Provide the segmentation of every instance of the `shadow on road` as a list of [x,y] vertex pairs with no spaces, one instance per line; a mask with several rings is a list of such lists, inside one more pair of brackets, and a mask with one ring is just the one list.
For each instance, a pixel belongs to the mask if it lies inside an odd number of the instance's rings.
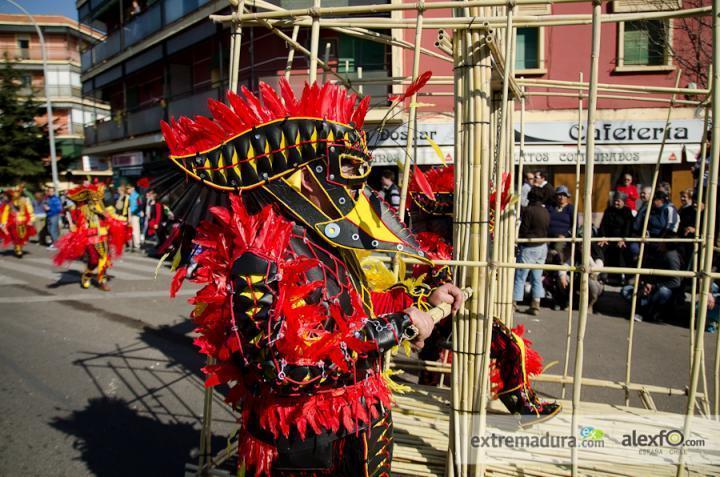
[[82,273],[76,270],[66,270],[61,272],[57,280],[53,283],[47,285],[47,288],[53,289],[68,285],[74,284],[79,286],[81,279]]
[[[142,476],[183,475],[185,463],[195,460],[190,453],[198,447],[199,433],[189,422],[164,423],[153,418],[140,415],[123,400],[111,397],[92,398],[86,407],[67,416],[56,418],[49,424],[64,433],[75,437],[74,448],[81,453],[81,457],[92,474],[100,477],[121,476]],[[218,438],[217,446],[223,445]]]

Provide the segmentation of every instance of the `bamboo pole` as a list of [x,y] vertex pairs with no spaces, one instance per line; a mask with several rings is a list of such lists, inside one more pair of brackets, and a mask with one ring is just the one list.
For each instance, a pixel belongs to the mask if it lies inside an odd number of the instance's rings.
[[[419,9],[422,2],[411,3],[373,4],[360,6],[326,7],[319,9],[318,14],[323,15],[341,16],[362,13],[383,13],[408,10],[413,11]],[[262,16],[262,18],[278,18],[312,16],[313,10],[308,8],[279,11],[272,15]],[[463,8],[471,8],[487,6],[506,6],[508,0],[467,0],[462,2]],[[588,0],[514,0],[515,5],[538,5],[572,3],[584,3]],[[422,8],[426,10],[445,9],[454,9],[458,7],[458,1],[439,1],[424,4]],[[213,20],[217,22],[231,22],[236,15],[212,15]],[[259,15],[249,15],[248,18],[261,18]],[[247,18],[239,18],[239,20],[246,20]]]
[[316,82],[317,78],[318,54],[319,45],[321,0],[313,0],[313,8],[310,12],[312,17],[310,47],[309,81],[311,84]]
[[[456,33],[457,37],[453,43],[452,53],[454,68],[455,113],[454,118],[454,155],[455,163],[453,217],[453,255],[456,259],[460,254],[461,227],[457,220],[461,215],[462,206],[464,202],[462,185],[464,177],[462,166],[464,162],[463,145],[463,136],[464,98],[463,84],[464,76],[463,69],[457,67],[461,64],[462,36]],[[456,380],[460,374],[460,358],[457,352],[459,327],[458,323],[467,312],[461,310],[452,321],[452,344],[453,358],[451,366],[451,402],[454,409],[458,409],[460,391]],[[461,442],[460,435],[459,414],[453,410],[450,414],[450,431],[448,455],[445,474],[453,476],[460,465],[459,453],[457,449]],[[457,267],[454,267],[453,274],[455,283],[461,283]]]
[[[391,36],[363,28],[347,28],[335,27],[331,30],[344,34],[371,41],[407,49],[414,49],[414,45],[406,41],[394,38]],[[281,7],[268,2],[264,0],[251,0],[246,2],[247,4],[271,11],[288,11]],[[421,52],[428,56],[432,56],[445,61],[451,61],[445,56],[437,53],[425,48],[421,48]],[[293,30],[300,27],[300,25],[294,25]]]
[[[582,266],[580,288],[579,316],[577,336],[572,403],[571,429],[578,429],[578,415],[581,397],[585,331],[586,327],[588,307],[590,256],[591,250],[590,233],[584,233],[582,245]],[[601,21],[602,3],[597,0],[593,0],[592,46],[592,54],[590,76],[590,86],[588,102],[588,130],[594,130],[598,88],[597,90],[601,34]],[[588,134],[586,141],[586,156],[583,219],[583,227],[586,229],[592,225],[592,209],[591,205],[594,174],[595,139],[593,134]],[[574,447],[571,451],[573,477],[578,475],[578,450]]]
[[[572,336],[572,327],[574,296],[574,271],[569,272],[569,297],[566,330],[566,342],[563,367],[563,379],[568,376],[569,365]],[[575,249],[577,230],[578,214],[577,207],[575,207],[573,217],[571,229],[570,259],[570,263],[575,263]],[[575,205],[579,203],[578,199],[580,191],[580,184],[581,162],[579,159],[576,163],[574,193]],[[578,93],[578,131],[582,131],[583,103],[583,96],[580,90]],[[578,134],[577,143],[577,156],[579,158],[582,150],[582,134]],[[561,399],[564,399],[566,395],[566,387],[564,382],[561,392]],[[583,81],[583,72],[579,73],[581,84]],[[585,203],[585,207],[589,206]]]
[[[672,100],[668,98],[657,97],[631,96],[603,94],[599,94],[597,99],[617,99],[625,101],[648,102],[653,102],[668,103]],[[575,98],[579,95],[572,93],[566,93],[543,91],[534,91],[525,93],[527,96],[550,97],[566,97]],[[676,99],[674,103],[678,104],[694,106],[699,106],[703,104],[703,101],[680,100]],[[582,98],[586,96],[581,94]]]
[[[496,126],[500,131],[496,150],[494,186],[495,191],[494,212],[494,231],[492,235],[492,259],[486,272],[486,289],[488,293],[485,304],[484,311],[483,349],[480,370],[479,397],[478,403],[475,407],[479,412],[479,436],[484,436],[486,429],[486,409],[489,397],[489,373],[493,320],[495,316],[497,288],[499,279],[498,268],[495,264],[500,253],[501,238],[499,234],[501,218],[502,178],[506,153],[505,144],[507,134],[508,102],[511,75],[513,70],[512,65],[504,67],[503,76],[501,107],[501,117]],[[505,50],[504,59],[511,58],[514,4],[509,3],[507,9],[504,46]],[[478,470],[477,475],[484,475],[484,461]],[[490,233],[482,238],[486,240],[490,239]]]
[[[400,203],[398,215],[402,222],[405,216],[407,200],[407,193],[409,185],[410,171],[414,155],[413,149],[416,132],[417,116],[417,92],[410,97],[410,102],[408,116],[408,130],[407,139],[405,147],[405,155],[402,174]],[[424,19],[424,12],[422,8],[423,2],[421,2],[417,13],[415,39],[415,46],[413,60],[412,81],[415,81],[419,76],[420,62],[421,58],[420,53],[420,48],[422,40],[423,25]]]
[[296,52],[295,44],[297,44],[297,40],[299,32],[300,26],[294,26],[292,31],[291,38],[292,42],[288,42],[289,50],[286,68],[285,73],[285,79],[289,80],[290,78],[292,67],[294,60],[295,50]]
[[[262,23],[269,31],[285,41],[296,49],[310,58],[312,57],[312,53],[295,40],[294,40],[285,33],[268,23]],[[343,77],[322,60],[316,58],[316,64],[320,66],[323,70],[328,72],[335,76],[346,88],[357,91],[344,75]]]
[[[672,110],[672,103],[667,113],[663,137],[654,170],[651,188],[651,193],[646,206],[641,235],[641,237],[646,237],[651,212],[652,204],[656,189],[663,154],[668,135]],[[637,310],[638,290],[639,288],[640,276],[639,272],[634,274],[633,293],[631,303],[631,309],[629,319],[626,356],[626,369],[625,380],[629,383],[631,373],[635,315]],[[641,268],[643,265],[645,246],[645,241],[641,242],[637,262],[637,268]],[[676,88],[679,84],[681,76],[681,71],[677,72],[675,83]],[[629,405],[629,394],[626,394],[625,401],[625,406]],[[676,97],[673,92],[673,99]]]
[[[693,277],[691,284],[691,296],[692,298],[690,316],[690,335],[689,362],[692,363],[692,359],[694,346],[697,297],[697,286],[698,282],[697,277]],[[700,235],[699,231],[702,213],[700,209],[704,196],[703,198],[704,187],[698,187],[698,196],[693,198],[697,205],[696,219],[694,225],[695,231],[693,235],[697,239]],[[701,181],[705,173],[705,159],[707,151],[707,142],[704,135],[700,153],[700,166],[699,181]],[[699,251],[699,245],[696,241],[693,245],[692,264],[692,270],[697,272],[699,263],[698,259]],[[703,134],[705,135],[709,125],[709,108],[705,107]],[[702,233],[702,237],[706,237],[706,233]],[[709,77],[712,77],[712,72],[710,71]],[[689,371],[693,368],[691,364]],[[718,350],[715,351],[717,356]],[[703,254],[705,250],[703,247]]]
[[[720,21],[718,17],[720,13],[720,0],[713,0],[712,6],[713,18],[713,38],[712,89],[712,140],[710,170],[708,184],[707,203],[705,219],[708,224],[706,236],[706,250],[703,257],[700,304],[696,332],[694,356],[692,362],[692,370],[684,429],[684,435],[691,437],[691,419],[694,413],[696,394],[701,362],[704,348],[704,336],[707,313],[708,299],[712,282],[710,275],[712,271],[715,237],[715,228],[717,216],[718,170],[720,166],[719,158],[720,154],[720,102]],[[681,454],[677,472],[678,476],[682,475],[686,455]],[[701,177],[699,187],[703,186]]]
[[[229,70],[229,89],[237,94],[238,87],[242,37],[242,28],[241,24],[233,22],[232,27],[230,67]],[[237,7],[237,13],[240,14],[244,11],[245,0],[239,0]]]
[[[265,19],[281,25],[297,24],[303,26],[311,26],[317,17],[330,14],[334,15],[347,14],[374,13],[397,10],[398,4],[380,4],[359,6],[290,10],[279,12],[252,13],[244,15],[210,15],[211,20],[220,23],[227,23],[235,21],[250,25]],[[472,16],[470,17],[436,17],[427,19],[426,27],[449,29],[474,29],[502,28],[506,21],[506,16]],[[656,20],[710,15],[710,7],[698,7],[700,8],[635,13],[605,14],[601,16],[600,23],[614,23],[645,20]],[[396,28],[412,29],[414,24],[413,20],[370,17],[348,17],[318,20],[322,28],[333,27]],[[528,27],[588,25],[593,23],[592,15],[582,14],[569,14],[567,15],[534,15],[517,16],[515,20],[517,28]],[[452,8],[443,2],[426,3],[423,9],[428,9],[428,5],[445,8]],[[420,3],[402,5],[402,9],[418,10]]]
[[[619,90],[626,92],[663,93],[668,94],[674,93],[682,95],[707,95],[710,91],[707,89],[670,87],[648,86],[621,84],[602,83],[598,85],[598,91]],[[588,90],[588,83],[558,80],[532,79],[521,79],[518,83],[528,86],[555,88],[574,89],[580,88],[584,90]]]

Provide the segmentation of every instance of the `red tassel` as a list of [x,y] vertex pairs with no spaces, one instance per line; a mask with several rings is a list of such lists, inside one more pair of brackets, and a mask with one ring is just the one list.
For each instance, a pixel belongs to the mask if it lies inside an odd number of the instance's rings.
[[430,185],[421,169],[415,164],[414,170],[413,177],[419,188],[430,200],[435,200],[435,195]]

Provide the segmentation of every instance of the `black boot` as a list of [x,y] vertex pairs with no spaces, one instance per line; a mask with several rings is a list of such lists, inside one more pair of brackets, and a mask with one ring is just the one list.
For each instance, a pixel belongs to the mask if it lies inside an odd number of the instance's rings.
[[518,414],[520,417],[520,427],[526,427],[548,420],[558,414],[562,408],[561,404],[555,402],[551,403],[541,401],[530,387],[523,387],[510,392],[502,393],[498,396],[511,414]]

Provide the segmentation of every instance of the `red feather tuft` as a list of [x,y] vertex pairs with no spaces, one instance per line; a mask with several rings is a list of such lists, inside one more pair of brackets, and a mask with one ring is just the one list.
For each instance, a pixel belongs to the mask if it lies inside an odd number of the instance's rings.
[[150,187],[150,182],[149,178],[145,177],[141,177],[136,183],[137,186],[141,188],[146,188]]
[[243,97],[229,91],[227,97],[230,107],[211,99],[207,103],[213,119],[197,116],[194,121],[183,116],[176,122],[173,118],[170,125],[161,121],[161,128],[171,154],[176,156],[192,154],[218,146],[229,139],[253,127],[278,119],[294,116],[303,116],[326,119],[348,124],[352,121],[357,129],[361,129],[369,106],[370,98],[366,97],[356,105],[357,96],[350,95],[339,85],[327,83],[321,87],[317,84],[306,84],[300,99],[296,97],[287,81],[283,78],[279,81],[280,96],[268,84],[260,83],[260,90],[262,101],[245,87],[242,88]]
[[421,192],[425,194],[430,200],[435,200],[435,195],[431,186],[421,169],[415,164],[413,176],[414,181],[418,186]]
[[390,100],[396,102],[400,102],[406,99],[411,97],[424,87],[427,82],[428,82],[432,75],[432,71],[425,71],[412,83],[408,87],[404,93],[400,95],[390,96]]

